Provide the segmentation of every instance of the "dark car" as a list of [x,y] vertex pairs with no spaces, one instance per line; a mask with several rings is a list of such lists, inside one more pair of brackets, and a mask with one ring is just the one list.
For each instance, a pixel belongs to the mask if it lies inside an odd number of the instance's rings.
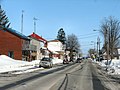
[[69,64],[69,63],[68,59],[64,59],[63,62],[63,64]]
[[76,63],[81,63],[82,62],[82,58],[77,58]]

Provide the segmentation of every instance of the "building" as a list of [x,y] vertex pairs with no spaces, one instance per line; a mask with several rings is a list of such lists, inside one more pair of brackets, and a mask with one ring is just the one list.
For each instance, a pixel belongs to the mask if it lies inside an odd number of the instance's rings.
[[[120,47],[116,47],[118,48],[114,48],[113,56],[112,59],[120,59]],[[103,55],[102,53],[103,59],[111,59],[111,57],[112,56],[108,55],[107,54],[103,48],[102,49]]]
[[114,58],[116,59],[120,59],[120,47],[119,47],[115,48],[115,49],[113,53]]
[[34,33],[33,33],[27,37],[30,37],[30,43],[31,45],[35,45],[37,47],[36,50],[37,51],[31,51],[31,59],[33,60],[37,59],[38,60],[42,58],[46,53],[44,53],[48,51],[46,51],[47,49],[46,48],[47,40],[46,40],[38,35]]
[[65,51],[64,53],[63,44],[58,40],[50,40],[52,41],[48,41],[47,47],[52,53],[53,54],[53,58],[57,58],[62,59],[64,58]]
[[6,55],[17,60],[24,60],[29,61],[30,55],[29,51],[27,51],[31,48],[29,48],[30,40],[29,38],[21,33],[20,33],[17,31],[10,28],[3,28],[1,25],[0,30],[0,54],[5,55]]

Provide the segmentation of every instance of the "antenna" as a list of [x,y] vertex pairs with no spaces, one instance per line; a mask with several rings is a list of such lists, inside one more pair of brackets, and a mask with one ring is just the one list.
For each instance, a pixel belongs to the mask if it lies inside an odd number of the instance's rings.
[[24,10],[22,10],[21,21],[21,33],[23,33],[23,16]]
[[34,33],[36,33],[36,22],[38,19],[34,17],[33,19],[34,21]]

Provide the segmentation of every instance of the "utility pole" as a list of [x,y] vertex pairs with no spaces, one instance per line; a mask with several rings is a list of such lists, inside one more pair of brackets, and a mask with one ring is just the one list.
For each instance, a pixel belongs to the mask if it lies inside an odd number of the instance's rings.
[[38,19],[34,17],[33,19],[34,21],[34,33],[36,33],[36,22]]
[[97,40],[97,58],[98,56],[98,52],[99,54],[98,50],[99,42],[98,41],[98,37]]
[[21,33],[23,33],[23,16],[24,10],[22,10],[21,21]]
[[[100,39],[98,35],[97,42],[97,54],[100,62]],[[101,31],[99,30],[92,30],[95,31]]]
[[96,50],[95,46],[97,46],[95,44],[97,43],[93,41],[90,42],[93,43],[94,47],[94,53]]
[[97,47],[99,60],[100,62],[100,39],[98,35],[97,42]]

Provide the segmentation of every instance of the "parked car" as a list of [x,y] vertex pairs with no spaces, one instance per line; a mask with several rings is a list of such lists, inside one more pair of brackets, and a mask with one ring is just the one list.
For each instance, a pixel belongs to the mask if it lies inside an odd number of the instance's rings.
[[63,62],[63,64],[69,64],[69,63],[68,59],[64,59]]
[[103,57],[104,56],[99,56],[101,57],[97,57],[96,60],[96,61],[100,61],[104,60]]
[[43,67],[46,68],[44,67],[52,68],[53,66],[52,58],[47,57],[43,57],[45,58],[42,58],[39,64],[39,67]]
[[82,62],[82,58],[77,58],[76,63],[81,63]]

